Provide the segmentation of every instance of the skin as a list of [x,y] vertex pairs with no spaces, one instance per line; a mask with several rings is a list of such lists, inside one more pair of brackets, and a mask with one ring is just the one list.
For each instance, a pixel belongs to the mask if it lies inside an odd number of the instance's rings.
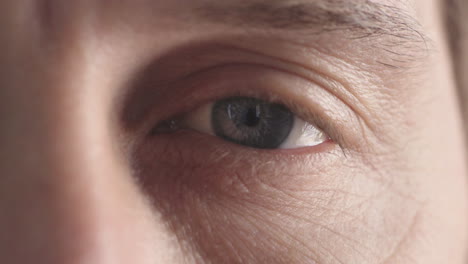
[[[144,1],[55,1],[5,0],[0,2],[0,121],[0,259],[5,263],[73,264],[84,263],[316,263],[464,263],[466,240],[466,157],[452,69],[438,0],[381,1],[403,10],[419,22],[426,40],[391,46],[392,53],[384,52],[383,45],[396,40],[389,36],[351,41],[352,32],[339,31],[318,35],[255,28],[248,30],[229,25],[195,19],[191,15],[200,1],[162,0]],[[190,130],[151,133],[152,129],[165,120],[185,115],[209,102],[235,94],[260,97],[284,103],[302,118],[321,127],[332,140],[319,146],[292,150],[258,150],[233,144],[209,135]]]

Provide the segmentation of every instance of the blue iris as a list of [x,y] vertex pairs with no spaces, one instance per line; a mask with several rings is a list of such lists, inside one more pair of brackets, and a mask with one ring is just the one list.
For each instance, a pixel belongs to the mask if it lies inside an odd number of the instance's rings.
[[212,126],[216,135],[228,141],[255,148],[266,149],[274,149],[279,147],[288,137],[294,125],[294,114],[284,106],[280,104],[267,102],[267,101],[249,97],[232,97],[217,101],[212,108]]

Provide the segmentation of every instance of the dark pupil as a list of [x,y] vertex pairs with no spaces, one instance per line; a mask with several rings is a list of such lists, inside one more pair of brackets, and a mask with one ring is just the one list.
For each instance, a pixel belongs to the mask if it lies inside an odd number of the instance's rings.
[[257,109],[249,108],[245,116],[245,120],[244,121],[247,126],[252,127],[256,126],[259,124],[260,118],[256,110]]
[[287,108],[282,105],[268,102],[254,98],[244,97],[233,97],[216,102],[213,108],[212,117],[212,125],[216,135],[229,141],[252,147],[269,149],[279,147],[285,140],[288,136],[293,126],[294,116]]
[[261,120],[260,112],[259,112],[257,107],[249,107],[251,108],[247,108],[245,113],[242,113],[240,119],[243,124],[249,127],[253,127],[258,126]]

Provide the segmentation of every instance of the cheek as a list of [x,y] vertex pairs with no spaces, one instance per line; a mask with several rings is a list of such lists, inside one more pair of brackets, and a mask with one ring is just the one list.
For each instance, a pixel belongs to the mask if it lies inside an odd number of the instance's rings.
[[240,150],[221,144],[213,144],[211,137],[183,134],[155,137],[142,144],[135,153],[135,168],[143,188],[151,199],[155,210],[162,214],[182,244],[201,258],[219,263],[247,262],[264,263],[310,263],[312,259],[319,263],[353,262],[360,263],[379,263],[399,250],[399,243],[417,228],[419,202],[394,188],[390,182],[383,181],[379,172],[362,166],[362,160],[343,159],[340,152],[332,146],[322,146],[327,151],[288,158]]

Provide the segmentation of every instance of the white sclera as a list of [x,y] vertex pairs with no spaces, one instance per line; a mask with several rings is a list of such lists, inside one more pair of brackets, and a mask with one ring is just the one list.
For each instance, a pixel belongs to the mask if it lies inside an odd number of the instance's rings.
[[294,124],[292,129],[289,135],[285,141],[281,144],[280,148],[285,149],[290,149],[306,147],[310,147],[319,145],[325,142],[329,139],[327,135],[319,129],[313,125],[295,116]]

